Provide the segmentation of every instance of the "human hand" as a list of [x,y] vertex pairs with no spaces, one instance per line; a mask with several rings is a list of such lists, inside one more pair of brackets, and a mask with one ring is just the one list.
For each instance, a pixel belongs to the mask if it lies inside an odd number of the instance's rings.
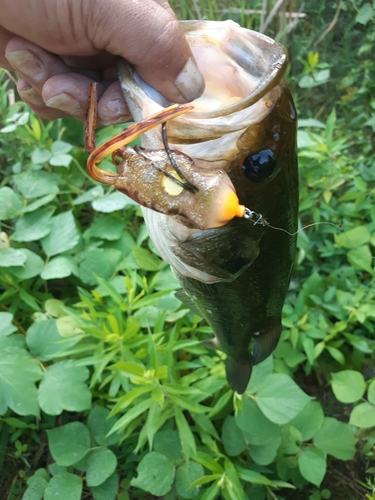
[[67,0],[63,2],[58,0],[0,0],[0,67],[15,70],[20,76],[17,87],[20,96],[36,113],[45,118],[52,119],[64,116],[73,116],[83,121],[85,117],[89,84],[93,81],[100,82],[98,86],[98,122],[103,125],[129,121],[131,117],[123,98],[117,77],[116,56],[121,56],[133,64],[139,76],[173,103],[183,103],[196,99],[204,90],[204,81],[196,65],[189,47],[174,14],[166,0]]

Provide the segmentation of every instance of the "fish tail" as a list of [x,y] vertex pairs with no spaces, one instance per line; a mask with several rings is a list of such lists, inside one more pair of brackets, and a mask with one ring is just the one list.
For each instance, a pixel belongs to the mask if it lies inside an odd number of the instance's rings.
[[250,362],[246,360],[239,360],[229,356],[226,362],[226,375],[227,379],[233,390],[240,394],[244,393],[248,384],[250,377],[252,368]]

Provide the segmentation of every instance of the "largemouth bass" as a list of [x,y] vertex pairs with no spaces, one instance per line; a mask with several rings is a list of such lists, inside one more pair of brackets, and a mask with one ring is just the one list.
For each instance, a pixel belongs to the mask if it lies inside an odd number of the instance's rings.
[[[286,231],[278,231],[264,224],[254,224],[248,220],[235,218],[222,227],[205,230],[198,229],[181,215],[169,216],[142,207],[150,236],[163,259],[169,263],[184,291],[186,303],[192,305],[212,327],[220,348],[227,354],[226,369],[227,378],[233,390],[243,394],[249,382],[252,366],[262,361],[276,348],[281,332],[281,314],[295,258],[298,203],[298,184],[296,150],[296,114],[292,98],[285,84],[284,75],[287,59],[284,47],[265,36],[242,28],[234,22],[189,21],[181,23],[206,85],[204,94],[193,103],[194,109],[169,122],[166,128],[171,151],[181,153],[191,159],[195,168],[213,172],[226,172],[234,187],[240,202],[258,214],[272,226]],[[162,96],[148,86],[126,65],[120,65],[120,79],[125,100],[136,122],[144,120],[169,105]],[[142,135],[142,145],[150,152],[164,149],[160,127]]]

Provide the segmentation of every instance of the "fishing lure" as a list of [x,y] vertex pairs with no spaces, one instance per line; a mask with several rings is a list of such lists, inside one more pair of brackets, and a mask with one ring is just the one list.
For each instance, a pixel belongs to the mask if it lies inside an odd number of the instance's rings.
[[[96,117],[96,84],[93,83],[90,90],[86,132],[86,151],[91,152],[87,162],[88,173],[94,179],[102,183],[111,185],[141,205],[169,216],[177,216],[186,226],[204,230],[223,226],[235,217],[249,218],[250,211],[240,204],[234,186],[225,170],[211,170],[197,167],[189,156],[179,151],[170,151],[165,123],[193,109],[193,105],[172,105],[141,122],[131,125],[119,134],[95,148],[94,143],[94,133]],[[147,149],[139,146],[131,147],[125,145],[161,124],[164,149],[156,150]],[[112,160],[116,167],[116,173],[100,169],[97,164],[111,153]]]

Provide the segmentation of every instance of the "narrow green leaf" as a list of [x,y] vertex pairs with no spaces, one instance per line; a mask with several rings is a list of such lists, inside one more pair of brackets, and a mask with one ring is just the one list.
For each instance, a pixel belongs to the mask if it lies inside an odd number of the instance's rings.
[[175,418],[176,424],[178,429],[183,450],[186,459],[187,461],[190,455],[190,449],[195,455],[196,451],[196,445],[194,436],[188,423],[181,409],[176,406],[175,409]]
[[113,427],[110,433],[111,434],[119,430],[124,430],[129,424],[131,422],[135,419],[140,415],[146,412],[150,407],[152,403],[152,399],[146,399],[148,400],[142,401],[135,406],[129,410],[127,412],[123,417],[121,417]]

